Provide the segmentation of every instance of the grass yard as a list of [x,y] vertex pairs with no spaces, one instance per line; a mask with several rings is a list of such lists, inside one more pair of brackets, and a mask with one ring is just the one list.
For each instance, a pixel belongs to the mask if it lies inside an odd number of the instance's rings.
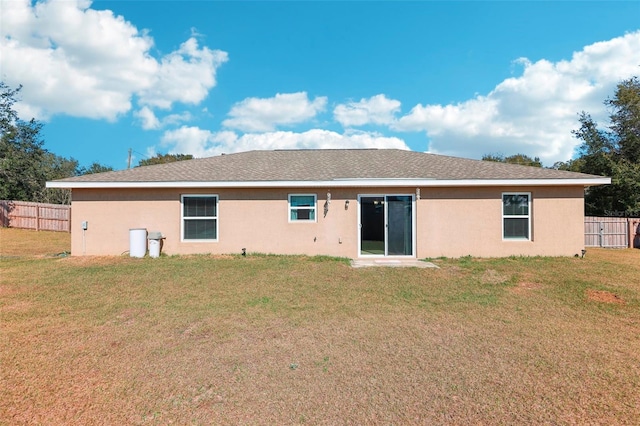
[[0,229],[0,424],[230,424],[382,424],[637,424],[640,417],[640,250],[589,250],[585,258],[435,259],[441,269],[369,268],[353,269],[340,259],[280,256],[194,256],[133,259],[126,257],[61,258],[49,256],[69,250],[69,235]]

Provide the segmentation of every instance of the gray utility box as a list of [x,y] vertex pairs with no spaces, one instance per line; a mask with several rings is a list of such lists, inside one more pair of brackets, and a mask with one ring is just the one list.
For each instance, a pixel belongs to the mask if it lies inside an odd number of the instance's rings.
[[164,237],[161,232],[157,231],[150,231],[147,237],[149,244],[149,256],[153,258],[159,258],[162,244],[162,240]]

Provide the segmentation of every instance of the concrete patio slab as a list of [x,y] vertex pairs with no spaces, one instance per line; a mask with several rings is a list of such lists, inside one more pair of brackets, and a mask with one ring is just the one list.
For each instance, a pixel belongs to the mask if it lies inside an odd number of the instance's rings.
[[353,268],[372,267],[405,267],[428,268],[439,268],[435,264],[417,259],[351,259],[351,265]]

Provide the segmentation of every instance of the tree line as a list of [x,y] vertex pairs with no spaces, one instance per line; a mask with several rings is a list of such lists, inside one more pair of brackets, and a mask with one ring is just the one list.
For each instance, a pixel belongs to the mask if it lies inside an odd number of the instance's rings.
[[[578,119],[580,128],[571,132],[581,141],[576,158],[563,162],[557,162],[550,168],[612,177],[612,184],[587,188],[585,195],[585,214],[599,216],[612,214],[640,216],[640,80],[636,76],[618,83],[613,97],[603,101],[610,112],[610,124],[602,129],[587,112],[580,112]],[[45,188],[45,181],[87,174],[111,171],[112,167],[95,162],[87,167],[81,167],[76,159],[57,156],[45,149],[41,134],[42,124],[34,119],[27,121],[21,120],[13,108],[21,87],[13,89],[0,81],[0,199],[68,204],[70,200],[69,190]],[[521,153],[513,155],[485,154],[482,159],[486,161],[494,161],[538,167],[544,167],[538,157],[533,158]],[[151,158],[140,160],[137,166],[144,166],[192,159],[193,155],[181,154],[159,154]]]

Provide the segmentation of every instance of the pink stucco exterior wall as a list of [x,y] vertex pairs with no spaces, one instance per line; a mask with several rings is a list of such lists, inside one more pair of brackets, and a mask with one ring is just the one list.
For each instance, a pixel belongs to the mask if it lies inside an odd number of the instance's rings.
[[[417,234],[417,243],[420,257],[456,257],[468,255],[483,257],[501,257],[515,255],[571,256],[579,253],[584,246],[584,191],[582,187],[570,187],[492,188],[434,188],[422,191],[422,196],[417,211],[419,227]],[[531,192],[531,241],[502,240],[502,192]]]
[[[327,197],[327,189],[297,189],[74,189],[72,208],[72,255],[119,255],[129,250],[129,228],[145,228],[150,231],[161,231],[165,236],[163,252],[169,254],[214,253],[240,253],[243,247],[249,252],[314,255],[319,254],[358,258],[358,195],[375,194],[416,194],[416,188],[331,188],[331,203],[325,217],[323,208]],[[574,187],[488,188],[421,188],[420,199],[415,202],[416,258],[445,256],[450,257],[466,256],[495,257],[514,255],[575,255],[584,247],[583,222],[583,187]],[[181,242],[181,198],[182,194],[210,194],[218,196],[218,242]],[[528,192],[532,193],[532,241],[502,241],[502,192]],[[288,218],[288,194],[317,194],[317,220],[313,223],[289,223]],[[83,233],[81,226],[82,221],[88,221],[88,229]],[[345,208],[346,199],[350,205]]]

